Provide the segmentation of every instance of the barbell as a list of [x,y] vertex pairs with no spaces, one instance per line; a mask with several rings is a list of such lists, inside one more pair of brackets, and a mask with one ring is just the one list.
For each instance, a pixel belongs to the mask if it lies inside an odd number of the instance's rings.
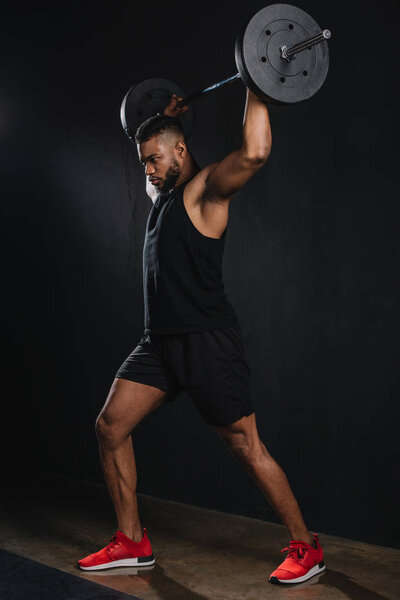
[[123,99],[120,112],[122,126],[129,139],[134,143],[134,134],[141,122],[158,113],[162,113],[174,94],[182,98],[178,106],[190,105],[189,109],[181,117],[186,136],[190,135],[193,125],[193,101],[228,84],[241,79],[246,86],[262,100],[270,103],[282,105],[298,103],[310,98],[319,90],[325,80],[329,65],[329,55],[327,41],[331,36],[331,32],[327,29],[322,30],[313,18],[303,10],[292,5],[284,4],[272,4],[257,12],[244,26],[237,36],[235,44],[235,61],[239,72],[188,96],[179,85],[168,79],[155,78],[147,79],[131,87]]

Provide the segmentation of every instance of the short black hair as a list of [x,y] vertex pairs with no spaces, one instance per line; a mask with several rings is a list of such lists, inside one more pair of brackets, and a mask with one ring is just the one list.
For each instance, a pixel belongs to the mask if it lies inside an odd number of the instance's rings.
[[139,126],[135,134],[135,142],[138,144],[147,141],[153,137],[164,132],[169,131],[177,134],[183,136],[184,141],[185,139],[184,130],[181,122],[178,118],[165,115],[156,115],[149,118]]

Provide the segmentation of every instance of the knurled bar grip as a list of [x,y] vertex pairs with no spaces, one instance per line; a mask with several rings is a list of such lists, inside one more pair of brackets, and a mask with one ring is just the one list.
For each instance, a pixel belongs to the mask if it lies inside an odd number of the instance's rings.
[[236,72],[236,74],[223,80],[212,85],[200,91],[191,94],[176,104],[178,108],[182,107],[189,103],[194,99],[200,96],[209,92],[217,89],[240,78],[240,74]]

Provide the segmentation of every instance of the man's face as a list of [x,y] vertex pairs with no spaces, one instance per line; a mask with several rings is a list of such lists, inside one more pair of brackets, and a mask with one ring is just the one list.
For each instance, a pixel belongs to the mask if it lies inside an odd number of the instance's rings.
[[148,140],[137,145],[140,162],[145,166],[145,172],[151,184],[156,188],[158,192],[166,193],[173,188],[181,173],[181,167],[179,155],[176,145],[176,139],[160,136],[156,136]]

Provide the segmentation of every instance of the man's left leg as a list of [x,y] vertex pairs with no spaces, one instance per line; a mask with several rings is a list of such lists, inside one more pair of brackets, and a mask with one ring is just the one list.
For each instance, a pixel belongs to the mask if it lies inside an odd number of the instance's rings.
[[272,457],[259,437],[254,413],[225,426],[216,426],[218,433],[227,444],[233,455],[251,476],[287,528],[291,539],[288,556],[282,564],[270,577],[270,581],[274,583],[299,583],[324,570],[323,555],[316,533],[312,536],[305,524],[300,508],[288,482],[286,475],[278,464]]
[[217,426],[216,428],[221,437],[227,444],[233,455],[251,476],[287,528],[291,538],[304,541],[309,544],[313,544],[313,539],[305,523],[299,506],[283,470],[268,452],[265,446],[259,437],[254,413],[226,426]]

